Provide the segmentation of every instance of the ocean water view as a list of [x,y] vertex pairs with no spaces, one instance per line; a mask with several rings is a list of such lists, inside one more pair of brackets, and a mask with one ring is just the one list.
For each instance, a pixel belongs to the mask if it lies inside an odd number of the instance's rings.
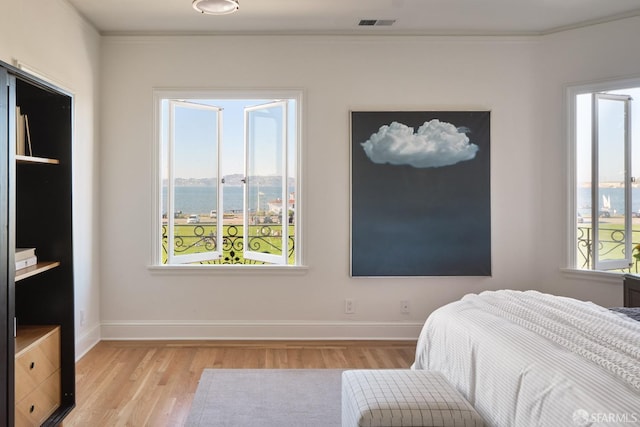
[[[215,199],[216,186],[176,186],[175,203],[176,210],[186,214],[195,214],[208,215],[211,210],[217,210]],[[243,210],[243,186],[233,185],[225,185],[223,189],[224,212],[238,212]],[[622,188],[603,188],[599,191],[611,201],[611,214],[624,212],[624,192]],[[266,208],[268,202],[281,197],[280,186],[260,186],[261,198],[260,202],[261,208]],[[582,187],[578,189],[578,196],[577,205],[579,212],[583,215],[588,214],[591,204],[591,189]],[[632,188],[632,212],[640,212],[640,188]],[[167,211],[166,186],[163,190],[163,213]],[[289,193],[295,192],[295,187],[289,187]],[[602,199],[600,201],[600,209],[604,208]]]
[[[600,188],[600,192],[601,196],[604,196],[610,201],[610,213],[613,215],[619,215],[624,212],[624,188]],[[591,188],[585,187],[578,188],[577,201],[578,214],[579,213],[584,216],[589,213],[589,209],[591,208]],[[640,188],[633,187],[631,196],[632,206],[632,212],[640,212]],[[599,199],[599,209],[601,210],[605,209],[602,197]]]
[[[206,215],[208,216],[211,210],[219,210],[216,206],[216,186],[177,186],[175,189],[175,210],[186,215],[193,214]],[[243,196],[244,186],[226,185],[223,188],[223,198],[224,212],[239,212],[243,210]],[[259,190],[260,192],[260,208],[265,210],[267,203],[281,197],[281,187],[277,186],[261,186]],[[167,212],[167,189],[163,187],[162,205],[163,213]],[[295,191],[294,187],[289,187],[289,194]]]
[[[209,214],[211,210],[217,209],[215,205],[215,186],[176,186],[175,203],[176,210],[186,214]],[[233,185],[225,185],[223,195],[224,211],[229,212],[240,212],[243,208],[243,186]],[[622,188],[604,188],[599,191],[611,201],[611,214],[624,212],[624,193]],[[260,186],[261,199],[260,203],[261,208],[265,208],[268,202],[281,197],[280,186]],[[591,205],[591,189],[583,187],[578,189],[578,195],[577,206],[580,213],[586,215]],[[640,188],[632,188],[632,212],[640,212]],[[166,187],[163,188],[162,205],[163,213],[167,211]],[[295,192],[295,187],[289,187],[289,193]],[[600,209],[604,208],[602,199],[600,201]]]

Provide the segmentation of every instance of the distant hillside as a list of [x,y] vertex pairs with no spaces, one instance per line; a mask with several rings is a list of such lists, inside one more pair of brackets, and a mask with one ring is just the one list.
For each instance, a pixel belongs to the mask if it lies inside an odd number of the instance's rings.
[[[176,182],[175,185],[180,187],[211,186],[215,186],[217,179],[215,178],[176,178]],[[271,187],[280,185],[279,178],[272,176],[258,176],[253,177],[252,181],[260,186]],[[232,186],[239,186],[243,184],[242,180],[245,176],[241,174],[232,174],[222,177],[225,181],[225,185]],[[290,187],[295,185],[295,179],[289,177],[288,184]],[[167,182],[163,179],[163,186],[166,186]]]
[[[214,186],[216,183],[216,178],[198,178],[200,179],[192,178],[176,178],[175,183],[176,186],[186,187],[187,186]],[[163,186],[166,186],[168,180],[163,180]]]

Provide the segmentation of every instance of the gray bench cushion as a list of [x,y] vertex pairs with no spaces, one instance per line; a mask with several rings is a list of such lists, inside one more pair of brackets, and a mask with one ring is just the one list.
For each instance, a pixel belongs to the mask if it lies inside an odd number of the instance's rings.
[[443,375],[437,372],[422,370],[349,370],[342,373],[342,427],[423,426],[445,427],[452,426],[483,426],[483,420],[475,410],[453,386],[449,384]]

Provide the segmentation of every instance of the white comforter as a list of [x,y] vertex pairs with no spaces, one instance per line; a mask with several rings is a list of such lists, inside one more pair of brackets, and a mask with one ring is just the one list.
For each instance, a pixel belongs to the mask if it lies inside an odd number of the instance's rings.
[[427,320],[419,338],[414,369],[428,369],[442,372],[481,414],[489,426],[523,427],[538,426],[640,425],[640,323],[591,303],[529,291],[488,291],[477,295],[471,294],[458,301],[436,310]]

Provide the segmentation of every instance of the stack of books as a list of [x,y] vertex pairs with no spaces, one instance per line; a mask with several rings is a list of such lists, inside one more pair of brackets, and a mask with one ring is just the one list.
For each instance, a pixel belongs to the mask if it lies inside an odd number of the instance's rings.
[[35,248],[17,248],[15,252],[15,256],[16,270],[18,270],[32,266],[37,264],[37,257],[35,254]]
[[22,114],[19,105],[16,109],[16,155],[27,155],[32,156],[31,142],[28,117],[26,114]]

